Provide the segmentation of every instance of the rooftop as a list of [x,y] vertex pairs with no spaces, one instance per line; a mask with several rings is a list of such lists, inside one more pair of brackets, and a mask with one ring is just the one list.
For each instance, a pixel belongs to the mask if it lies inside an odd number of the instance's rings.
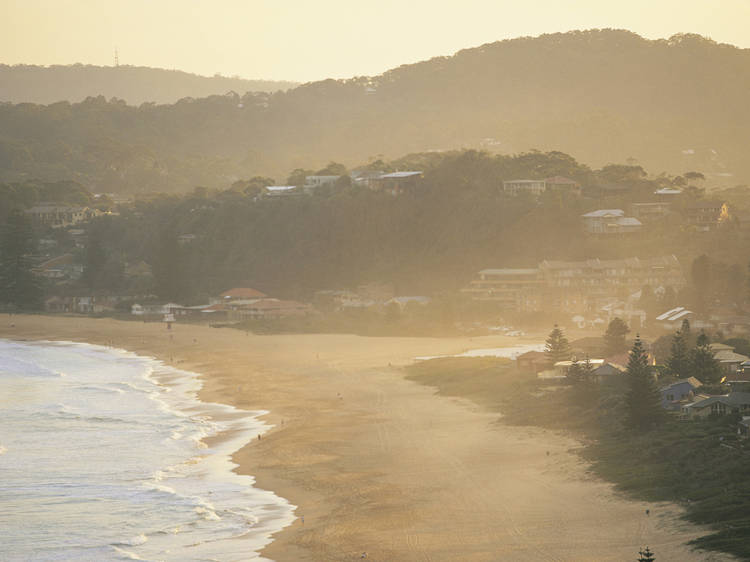
[[607,217],[624,217],[624,211],[620,209],[600,209],[602,210],[597,210],[581,215],[586,218]]
[[268,296],[263,293],[252,288],[233,288],[220,294],[220,297],[227,299],[251,299],[264,298]]
[[423,171],[398,171],[400,172],[395,172],[381,175],[380,178],[383,179],[394,179],[410,177],[415,176],[422,175]]

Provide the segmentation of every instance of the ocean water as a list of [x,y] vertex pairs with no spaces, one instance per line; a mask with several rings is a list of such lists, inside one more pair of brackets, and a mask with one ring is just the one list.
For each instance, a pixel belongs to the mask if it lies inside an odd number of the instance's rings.
[[[155,360],[119,350],[85,344],[44,342],[31,343],[0,340],[0,560],[219,560],[224,561],[262,559],[257,552],[272,540],[270,534],[294,522],[294,506],[271,492],[255,488],[252,477],[234,474],[230,455],[269,427],[256,418],[265,412],[242,411],[226,405],[202,403],[195,396],[201,385],[195,374],[173,369]],[[217,435],[208,449],[201,439]]]

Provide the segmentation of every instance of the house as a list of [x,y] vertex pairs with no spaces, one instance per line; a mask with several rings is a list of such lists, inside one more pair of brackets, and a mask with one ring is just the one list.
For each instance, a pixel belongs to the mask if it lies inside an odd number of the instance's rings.
[[684,320],[687,320],[693,323],[694,313],[684,307],[676,307],[656,316],[655,321],[663,328],[672,331],[680,328]]
[[697,419],[706,418],[712,415],[723,415],[737,413],[746,415],[750,413],[750,393],[746,392],[731,392],[725,395],[703,397],[696,401],[682,406],[681,411],[683,415],[689,419]]
[[354,170],[350,173],[350,177],[354,185],[364,186],[371,187],[369,183],[387,173],[381,170]]
[[422,171],[398,171],[391,173],[383,174],[368,181],[368,185],[371,189],[388,192],[394,195],[400,195],[416,187],[424,175]]
[[85,314],[96,314],[114,311],[117,305],[129,297],[115,296],[71,296],[67,297],[53,296],[45,301],[45,310],[49,312]]
[[470,282],[469,286],[460,291],[464,294],[470,296],[473,300],[484,301],[490,301],[503,308],[521,311],[539,311],[542,307],[540,292],[546,286],[540,268],[501,268],[499,269],[485,269],[478,272],[478,278]]
[[181,315],[180,311],[185,308],[183,306],[176,303],[149,303],[145,304],[135,303],[131,306],[131,314],[139,316],[168,315],[176,316]]
[[53,203],[40,203],[25,211],[33,223],[39,225],[48,226],[55,228],[70,226],[103,214],[101,211],[87,207],[79,207],[60,205]]
[[681,407],[686,401],[690,403],[695,395],[695,391],[702,386],[701,382],[694,377],[687,378],[678,380],[660,389],[662,407],[669,410],[680,411]]
[[581,185],[574,180],[561,176],[555,176],[544,179],[544,181],[546,190],[554,191],[571,194],[577,196],[581,196]]
[[529,351],[516,357],[516,366],[519,371],[537,373],[546,369],[550,363],[546,353],[539,351]]
[[303,316],[312,312],[310,305],[293,301],[284,300],[272,298],[265,298],[261,299],[249,299],[241,304],[236,304],[234,301],[227,304],[229,318],[232,320],[261,319],[271,318],[274,319],[296,316]]
[[604,360],[601,365],[595,367],[592,373],[598,382],[605,382],[609,380],[615,380],[611,377],[616,377],[623,374],[626,369],[621,365]]
[[222,293],[217,297],[213,297],[209,300],[209,304],[213,304],[224,303],[239,299],[259,299],[266,298],[267,295],[255,289],[246,287],[244,288],[233,288]]
[[306,176],[303,188],[306,192],[310,192],[319,187],[330,185],[334,185],[341,176],[337,175],[313,175],[309,176]]
[[649,202],[647,203],[632,203],[630,206],[630,214],[634,217],[642,222],[653,222],[663,218],[669,214],[671,206],[671,202]]
[[685,212],[687,223],[700,231],[708,231],[714,229],[720,224],[730,219],[729,208],[727,204],[721,201],[701,201],[690,204],[685,208]]
[[593,234],[622,234],[635,233],[641,230],[642,224],[638,219],[624,216],[624,211],[620,209],[602,209],[587,213],[582,216],[584,227],[587,232]]
[[546,184],[545,180],[539,180],[521,179],[519,180],[503,181],[503,190],[507,195],[515,196],[523,192],[537,196],[546,191]]
[[[598,311],[617,300],[618,295],[633,294],[645,286],[683,288],[686,283],[679,262],[674,255],[646,259],[634,258],[615,260],[592,259],[580,261],[568,261],[546,260],[540,263],[537,268],[517,268],[483,269],[461,292],[473,300],[491,302],[499,307],[521,312],[528,311],[553,310],[578,314]],[[633,318],[643,316],[632,303],[624,303],[623,308],[632,311]]]
[[71,254],[67,253],[45,261],[41,263],[32,269],[33,274],[46,278],[59,281],[68,279],[72,280],[79,279],[83,272],[83,265],[75,263],[75,257]]
[[682,192],[680,189],[670,188],[660,188],[654,192],[655,195],[660,196],[664,199],[670,199],[682,194]]
[[295,195],[299,195],[301,191],[297,186],[283,185],[275,185],[273,186],[267,186],[262,189],[261,193],[261,197],[265,198],[266,197],[274,198],[275,197],[283,197]]
[[737,373],[737,371],[742,369],[742,364],[747,361],[750,361],[750,357],[734,352],[733,348],[727,349],[716,349],[713,347],[717,344],[711,344],[710,346],[714,352],[714,356],[721,366],[723,372],[727,375],[733,375]]
[[[619,365],[609,362],[604,359],[589,359],[588,361],[592,368],[591,373],[598,382],[603,382],[614,376],[618,376],[625,372],[625,368]],[[585,361],[579,360],[577,361],[558,361],[554,366],[555,372],[561,376],[566,376],[575,362],[579,365],[583,365]]]
[[570,261],[545,260],[539,265],[545,284],[545,308],[574,313],[597,310],[610,302],[615,295],[632,293],[639,290],[645,285],[681,288],[686,284],[679,262],[674,255],[646,259],[628,258],[617,260],[592,259],[580,261]]

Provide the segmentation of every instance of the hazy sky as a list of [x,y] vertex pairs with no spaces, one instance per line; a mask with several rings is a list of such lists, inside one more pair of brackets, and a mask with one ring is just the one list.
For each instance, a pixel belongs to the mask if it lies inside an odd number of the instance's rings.
[[377,74],[398,65],[456,52],[461,49],[506,38],[551,32],[600,27],[627,28],[649,38],[667,37],[678,32],[700,33],[719,41],[750,48],[750,0],[464,0],[456,3],[443,0],[272,0],[0,0],[0,63],[57,64],[82,63],[112,65],[115,47],[119,49],[120,63],[178,69],[208,75],[218,73],[243,77],[303,81]]

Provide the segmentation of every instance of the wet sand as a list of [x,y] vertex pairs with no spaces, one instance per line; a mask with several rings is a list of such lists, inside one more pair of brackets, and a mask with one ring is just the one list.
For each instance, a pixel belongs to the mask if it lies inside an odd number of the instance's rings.
[[728,556],[692,551],[685,543],[706,531],[678,520],[679,506],[629,501],[615,493],[611,486],[587,474],[587,466],[574,454],[579,442],[559,432],[503,426],[495,416],[464,400],[437,396],[432,389],[404,379],[397,367],[411,362],[414,357],[458,353],[469,349],[509,346],[540,341],[499,336],[476,338],[370,338],[342,335],[256,336],[230,329],[177,325],[169,332],[163,324],[66,317],[0,316],[0,337],[83,341],[114,346],[157,357],[175,366],[200,373],[204,382],[201,398],[245,408],[270,410],[266,420],[276,426],[260,440],[254,440],[234,456],[241,472],[255,476],[259,487],[271,490],[298,506],[297,515],[305,517],[279,533],[262,555],[278,561],[356,560],[366,551],[368,560],[397,561],[449,561],[636,560],[639,548],[649,545],[659,561],[730,560]]

